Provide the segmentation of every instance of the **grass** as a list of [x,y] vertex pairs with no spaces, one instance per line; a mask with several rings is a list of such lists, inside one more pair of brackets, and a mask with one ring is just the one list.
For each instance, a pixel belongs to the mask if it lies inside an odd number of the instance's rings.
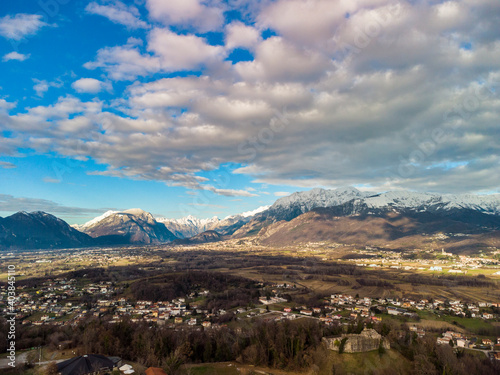
[[[473,333],[477,334],[482,328],[487,330],[492,328],[491,324],[481,319],[475,318],[465,318],[450,316],[444,316],[440,319],[449,323],[460,326],[464,328]],[[454,324],[454,322],[457,323],[458,324]]]
[[396,371],[396,373],[411,373],[411,363],[399,353],[393,350],[389,350],[382,355],[375,351],[365,353],[339,354],[331,351],[329,368],[335,367],[340,368],[347,374],[369,374],[376,370],[379,371],[385,369],[392,369]]

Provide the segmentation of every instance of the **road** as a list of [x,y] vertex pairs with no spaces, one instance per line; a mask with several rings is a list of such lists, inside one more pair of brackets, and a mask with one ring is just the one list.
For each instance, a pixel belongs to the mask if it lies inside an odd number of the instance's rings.
[[[16,367],[19,366],[20,366],[26,362],[27,360],[27,358],[28,352],[24,352],[17,355],[16,356],[16,362],[15,360]],[[7,358],[1,358],[0,361],[0,369],[8,369],[12,368],[9,364],[10,360]]]

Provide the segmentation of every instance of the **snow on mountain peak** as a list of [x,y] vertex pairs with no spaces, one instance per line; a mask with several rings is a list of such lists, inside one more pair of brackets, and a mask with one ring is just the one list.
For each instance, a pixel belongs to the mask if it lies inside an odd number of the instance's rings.
[[262,206],[254,210],[241,213],[242,214],[229,216],[225,219],[228,219],[235,216],[241,216],[246,218],[248,217],[252,217],[259,213],[260,213],[266,210],[272,206],[267,205],[269,206]]
[[298,206],[303,213],[304,213],[318,207],[329,207],[343,204],[353,199],[366,197],[368,194],[360,191],[352,187],[345,188],[341,188],[334,190],[327,190],[319,188],[316,188],[309,191],[293,193],[289,196],[278,199],[271,207],[270,210],[284,208],[292,206]]
[[108,211],[101,215],[87,222],[82,225],[73,225],[74,228],[81,231],[86,231],[84,230],[93,226],[103,220],[107,218],[107,217],[116,213],[118,213],[118,211],[108,210]]

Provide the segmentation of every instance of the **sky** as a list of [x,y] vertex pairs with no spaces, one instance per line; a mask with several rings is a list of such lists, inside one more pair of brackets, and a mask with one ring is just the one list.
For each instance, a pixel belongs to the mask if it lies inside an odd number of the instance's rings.
[[370,191],[407,190],[428,192],[488,194],[500,192],[500,2],[496,0],[419,1],[385,0],[126,0],[1,0],[0,11],[0,217],[20,210],[49,212],[71,223],[82,223],[109,210],[141,208],[158,216],[177,218],[192,215],[202,218],[235,214],[273,203],[279,197],[316,187],[331,188],[351,186]]

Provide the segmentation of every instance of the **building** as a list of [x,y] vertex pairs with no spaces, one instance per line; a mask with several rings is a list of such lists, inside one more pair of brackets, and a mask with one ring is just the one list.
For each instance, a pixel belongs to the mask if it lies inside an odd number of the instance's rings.
[[108,357],[100,355],[90,354],[91,355],[86,355],[75,357],[57,364],[57,370],[60,375],[95,375],[104,374],[110,372],[120,364],[121,359],[117,357]]
[[401,308],[393,307],[388,307],[387,309],[387,313],[390,315],[402,315],[406,313],[408,311],[406,310]]
[[451,339],[446,337],[438,337],[437,340],[437,344],[444,345],[449,344]]

